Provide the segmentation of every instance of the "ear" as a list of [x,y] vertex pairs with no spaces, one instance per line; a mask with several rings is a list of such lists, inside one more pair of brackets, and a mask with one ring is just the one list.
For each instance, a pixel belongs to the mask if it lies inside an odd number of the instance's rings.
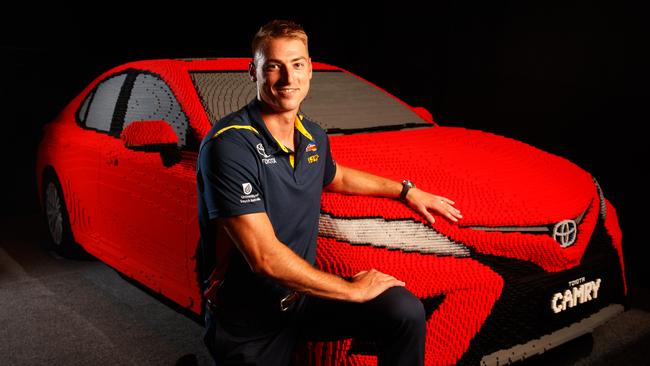
[[256,68],[253,60],[249,64],[249,74],[251,81],[256,82],[257,78],[256,73]]

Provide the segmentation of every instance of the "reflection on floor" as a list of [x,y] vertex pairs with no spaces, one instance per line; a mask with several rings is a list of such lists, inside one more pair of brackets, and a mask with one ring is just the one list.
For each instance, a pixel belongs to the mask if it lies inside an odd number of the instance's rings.
[[[169,307],[131,283],[126,281],[110,268],[96,260],[71,260],[60,257],[43,249],[40,242],[46,239],[46,228],[37,215],[18,217],[7,217],[0,220],[0,345],[0,364],[5,365],[196,365],[211,365],[211,360],[202,342],[202,325]],[[632,284],[630,290],[630,309],[599,328],[592,334],[575,340],[557,348],[519,363],[525,365],[645,365],[649,364],[646,353],[650,348],[650,289]]]

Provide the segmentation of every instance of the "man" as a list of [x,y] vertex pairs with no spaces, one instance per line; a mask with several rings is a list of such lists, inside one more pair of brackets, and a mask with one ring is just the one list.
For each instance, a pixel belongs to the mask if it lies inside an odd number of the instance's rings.
[[332,157],[327,136],[319,126],[298,113],[300,106],[309,91],[312,68],[307,45],[307,35],[299,25],[286,21],[272,21],[261,28],[253,40],[253,59],[249,68],[250,77],[257,87],[257,97],[246,106],[216,123],[201,144],[197,167],[197,181],[199,193],[199,215],[204,259],[209,263],[214,255],[218,262],[211,278],[220,280],[216,295],[207,305],[205,342],[218,364],[287,365],[297,339],[333,340],[355,337],[375,340],[380,365],[422,365],[424,356],[425,318],[422,302],[404,287],[405,283],[388,274],[369,268],[348,279],[321,271],[314,267],[322,188],[347,194],[360,194],[400,198],[430,221],[435,222],[429,209],[455,221],[462,217],[451,200],[422,191],[407,181],[400,183],[336,164]]

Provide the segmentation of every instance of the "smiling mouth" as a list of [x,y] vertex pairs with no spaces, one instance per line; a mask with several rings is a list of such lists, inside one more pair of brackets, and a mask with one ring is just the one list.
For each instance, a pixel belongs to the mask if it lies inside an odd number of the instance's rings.
[[277,91],[279,94],[286,95],[291,95],[299,91],[299,88],[280,88],[282,89],[277,89]]

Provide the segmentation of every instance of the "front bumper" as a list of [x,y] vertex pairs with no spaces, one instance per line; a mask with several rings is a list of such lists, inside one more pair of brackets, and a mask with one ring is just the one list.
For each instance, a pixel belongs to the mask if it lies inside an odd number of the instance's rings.
[[468,349],[458,364],[504,365],[540,353],[587,333],[624,310],[626,303],[624,276],[617,251],[612,244],[612,239],[605,229],[602,218],[599,218],[588,246],[578,266],[555,273],[546,272],[533,264],[520,260],[477,254],[472,256],[499,274],[504,280],[503,291],[481,329],[472,340]]

